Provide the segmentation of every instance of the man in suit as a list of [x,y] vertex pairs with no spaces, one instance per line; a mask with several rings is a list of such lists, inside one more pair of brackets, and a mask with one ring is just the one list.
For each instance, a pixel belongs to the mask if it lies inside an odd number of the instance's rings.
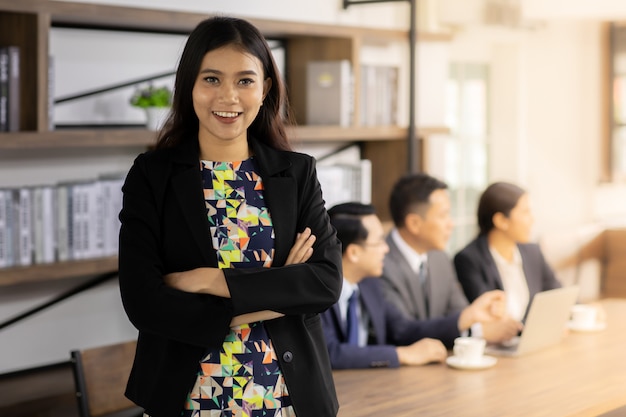
[[333,207],[328,212],[342,244],[342,266],[344,278],[342,290],[339,301],[322,314],[322,324],[331,362],[333,368],[397,367],[401,365],[418,365],[444,361],[447,356],[446,348],[452,347],[454,339],[476,322],[497,320],[505,308],[501,291],[493,291],[484,294],[462,310],[447,317],[429,320],[417,320],[408,318],[384,298],[379,277],[382,271],[384,257],[389,249],[384,239],[383,227],[372,206],[358,203],[344,203]]
[[[453,229],[453,224],[450,214],[451,203],[446,183],[424,173],[404,175],[393,187],[390,199],[390,209],[394,225],[386,240],[390,249],[385,258],[383,273],[384,293],[388,300],[399,308],[406,316],[421,320],[448,317],[457,313],[467,306],[468,302],[457,279],[452,261],[444,251]],[[519,323],[507,318],[497,324],[476,325],[470,330],[491,342],[497,342],[508,339],[519,330]]]

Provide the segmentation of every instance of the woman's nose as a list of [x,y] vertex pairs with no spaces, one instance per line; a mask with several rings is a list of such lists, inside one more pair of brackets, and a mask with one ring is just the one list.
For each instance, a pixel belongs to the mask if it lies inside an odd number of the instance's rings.
[[223,84],[220,89],[220,98],[223,102],[228,103],[238,102],[238,97],[236,88],[233,86],[229,84]]

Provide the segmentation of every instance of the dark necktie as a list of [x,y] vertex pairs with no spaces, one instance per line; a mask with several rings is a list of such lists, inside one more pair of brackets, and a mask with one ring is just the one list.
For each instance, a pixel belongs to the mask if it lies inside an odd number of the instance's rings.
[[358,340],[359,326],[357,313],[358,295],[358,290],[355,290],[348,300],[347,319],[348,344],[358,346]]
[[425,260],[420,265],[418,275],[421,287],[423,299],[425,310],[427,317],[429,316],[429,305],[428,294],[427,271],[427,265]]

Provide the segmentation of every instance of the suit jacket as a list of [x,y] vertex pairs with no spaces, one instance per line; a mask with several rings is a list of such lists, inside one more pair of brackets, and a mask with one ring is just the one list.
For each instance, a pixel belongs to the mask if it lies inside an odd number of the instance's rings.
[[[458,278],[468,299],[472,301],[486,291],[497,289],[503,290],[503,284],[494,259],[490,252],[486,236],[480,235],[454,256],[454,261]],[[536,293],[562,286],[545,260],[538,244],[517,244],[521,256],[523,268],[529,291],[530,302]]]
[[408,318],[392,304],[384,298],[381,285],[382,281],[378,278],[367,278],[359,283],[359,292],[362,309],[369,315],[369,329],[368,345],[363,347],[348,344],[347,325],[346,320],[342,320],[338,303],[322,314],[322,324],[332,366],[337,369],[352,368],[391,367],[398,367],[399,363],[395,347],[407,345],[426,337],[440,339],[449,349],[453,344],[454,338],[459,337],[458,324],[459,313],[448,317],[422,321]]
[[[120,220],[119,280],[123,305],[130,320],[139,331],[137,350],[126,392],[127,396],[153,417],[169,417],[181,414],[187,394],[195,382],[199,361],[209,349],[221,347],[233,316],[253,311],[272,310],[284,313],[285,317],[264,322],[273,343],[295,411],[299,417],[335,416],[338,408],[327,350],[325,346],[319,313],[330,307],[338,300],[342,284],[340,244],[326,214],[312,157],[294,152],[275,151],[251,138],[250,144],[264,184],[264,198],[272,218],[275,232],[275,257],[271,268],[223,269],[232,298],[227,298],[179,291],[165,285],[162,278],[164,274],[202,267],[217,267],[216,253],[212,244],[202,188],[197,138],[173,148],[148,152],[137,157],[127,176],[123,189],[124,197]],[[283,266],[298,233],[308,226],[317,238],[311,259],[303,264]]]
[[386,240],[390,250],[385,256],[383,273],[384,291],[385,295],[390,302],[395,305],[407,316],[422,320],[429,318],[444,317],[461,311],[467,306],[468,302],[457,280],[452,262],[445,252],[436,250],[428,252],[427,270],[428,278],[428,309],[425,304],[421,284],[417,275],[411,268],[408,262],[395,243],[390,233]]

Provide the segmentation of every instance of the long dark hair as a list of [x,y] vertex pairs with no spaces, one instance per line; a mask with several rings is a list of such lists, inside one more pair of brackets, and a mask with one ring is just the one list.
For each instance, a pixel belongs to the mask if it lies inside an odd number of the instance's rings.
[[248,129],[249,135],[275,149],[286,150],[291,149],[286,132],[284,114],[289,115],[289,108],[283,83],[269,46],[257,28],[245,20],[231,17],[217,16],[201,21],[189,36],[181,56],[176,74],[171,112],[164,126],[159,133],[156,148],[164,148],[176,146],[183,141],[197,139],[199,121],[193,107],[192,92],[203,58],[206,53],[228,45],[234,45],[259,59],[264,70],[263,78],[271,78],[272,83],[256,118]]
[[493,220],[493,216],[497,213],[501,213],[508,218],[511,211],[517,204],[521,196],[527,193],[525,190],[515,184],[504,182],[495,182],[488,186],[482,194],[479,200],[477,212],[477,219],[480,231],[480,235],[485,235],[491,231],[494,227]]

